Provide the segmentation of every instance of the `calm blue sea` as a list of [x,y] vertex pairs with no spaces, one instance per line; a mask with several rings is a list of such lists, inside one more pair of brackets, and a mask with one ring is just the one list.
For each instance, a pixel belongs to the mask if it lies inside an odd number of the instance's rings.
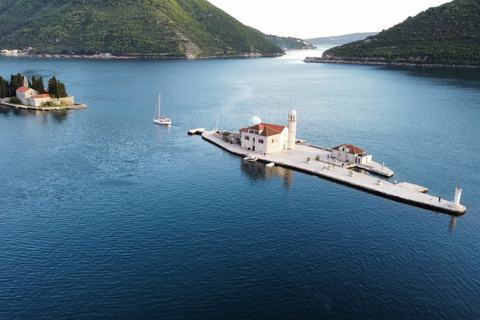
[[[479,204],[480,70],[383,67],[302,63],[303,57],[322,54],[318,51],[293,51],[280,58],[196,60],[192,61],[0,58],[0,77],[18,73],[49,79],[55,75],[79,103],[88,104],[88,109],[55,113],[0,109],[0,319],[476,319],[480,318],[480,215]],[[216,128],[231,130],[243,128],[254,113],[267,123],[286,125],[288,112],[293,106],[298,112],[297,137],[315,145],[331,147],[349,142],[371,152],[374,159],[395,171],[394,179],[428,187],[431,193],[452,200],[456,186],[464,188],[461,203],[467,207],[466,215],[457,218],[399,203],[312,176],[277,167],[266,168],[261,164],[250,164],[202,140],[199,136],[187,136],[187,130],[199,127]],[[162,114],[174,120],[171,128],[152,124],[152,119],[159,92],[162,96]]]

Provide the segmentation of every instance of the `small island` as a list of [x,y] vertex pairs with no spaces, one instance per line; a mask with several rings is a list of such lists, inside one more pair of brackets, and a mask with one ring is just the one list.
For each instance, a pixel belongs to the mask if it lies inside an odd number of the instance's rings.
[[11,75],[11,81],[9,82],[0,76],[0,104],[7,106],[18,108],[48,111],[66,109],[79,109],[88,107],[82,104],[75,104],[74,97],[67,94],[64,84],[56,79],[54,75],[48,82],[48,88],[44,87],[43,77],[37,78],[33,76],[31,81],[25,76],[19,73],[16,75]]
[[267,167],[279,166],[296,170],[314,175],[393,200],[409,204],[423,208],[456,216],[463,215],[466,211],[466,207],[460,204],[462,191],[460,187],[455,188],[454,200],[450,201],[438,196],[427,194],[428,188],[406,182],[390,182],[386,180],[393,176],[393,171],[381,164],[372,161],[372,155],[357,146],[349,144],[343,144],[332,148],[328,148],[310,144],[296,138],[297,118],[297,113],[293,108],[288,115],[287,126],[264,123],[256,116],[250,118],[246,127],[234,132],[220,130],[208,131],[202,128],[189,131],[189,134],[201,133],[203,139],[227,151],[242,157],[248,162],[264,162]]

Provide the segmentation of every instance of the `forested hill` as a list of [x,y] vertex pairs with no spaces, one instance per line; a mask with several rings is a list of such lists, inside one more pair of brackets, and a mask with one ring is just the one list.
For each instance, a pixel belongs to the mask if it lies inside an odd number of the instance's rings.
[[245,54],[268,55],[282,54],[282,50],[264,37],[260,32],[244,25],[205,0],[29,0],[0,0],[0,49],[20,49],[32,47],[31,51],[36,53],[91,54],[100,52],[118,55],[182,57],[189,55],[197,57],[210,56],[235,56]]
[[324,52],[323,57],[320,62],[338,61],[343,62],[377,63],[403,63],[426,64],[457,65],[480,65],[480,0],[455,0],[438,7],[428,9],[414,17],[409,17],[403,22],[378,34],[359,41],[332,48]]

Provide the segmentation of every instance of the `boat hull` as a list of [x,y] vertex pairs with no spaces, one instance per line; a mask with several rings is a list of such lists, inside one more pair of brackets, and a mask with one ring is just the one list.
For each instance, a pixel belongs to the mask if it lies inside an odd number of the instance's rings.
[[171,125],[171,120],[167,119],[168,120],[164,119],[153,119],[153,121],[155,124],[164,125]]
[[245,161],[250,162],[256,162],[257,160],[257,158],[252,156],[248,156],[244,158]]

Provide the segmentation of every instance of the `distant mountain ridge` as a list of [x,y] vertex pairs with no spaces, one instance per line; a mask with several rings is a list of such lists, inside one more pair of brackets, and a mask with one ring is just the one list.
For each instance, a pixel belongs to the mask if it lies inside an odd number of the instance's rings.
[[306,62],[333,62],[383,64],[463,65],[472,66],[480,66],[480,0],[455,0],[440,6],[431,8],[413,17],[409,17],[403,22],[387,30],[382,31],[377,35],[370,36],[365,39],[329,49],[325,51],[322,58],[307,58]]
[[20,49],[32,47],[32,53],[92,54],[101,52],[119,55],[169,57],[188,57],[259,55],[276,55],[283,54],[282,50],[256,30],[246,26],[205,0],[17,0],[0,0],[0,49]]

